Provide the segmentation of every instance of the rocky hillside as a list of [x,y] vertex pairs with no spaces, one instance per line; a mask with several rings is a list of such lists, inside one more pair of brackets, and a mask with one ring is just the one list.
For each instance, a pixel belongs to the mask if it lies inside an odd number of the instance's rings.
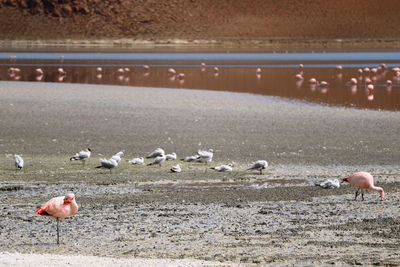
[[278,38],[301,39],[366,39],[398,39],[400,35],[400,0],[289,0],[130,0],[0,0],[0,39],[89,39],[114,38],[155,39],[175,38],[188,39],[263,39]]

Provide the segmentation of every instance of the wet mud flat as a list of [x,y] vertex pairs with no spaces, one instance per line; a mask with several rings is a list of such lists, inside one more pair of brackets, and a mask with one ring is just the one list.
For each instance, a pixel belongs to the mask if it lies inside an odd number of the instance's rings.
[[[398,130],[400,126],[398,113],[392,112],[348,109],[298,103],[270,97],[214,92],[108,86],[65,85],[18,83],[0,83],[1,147],[4,156],[0,157],[0,247],[2,251],[25,253],[108,256],[122,258],[191,258],[229,263],[280,263],[394,264],[399,264],[400,199]],[[169,168],[178,162],[168,162],[159,167],[130,165],[126,160],[136,156],[144,156],[158,146],[181,157],[192,154],[199,148],[214,148],[214,161],[210,164],[183,163],[181,174],[170,173]],[[358,170],[370,171],[386,193],[386,200],[380,202],[378,192],[367,192],[364,201],[353,201],[355,189],[347,185],[335,190],[325,190],[313,185],[327,178],[339,178]],[[55,221],[33,214],[35,207],[55,196],[63,195],[68,192],[75,192],[80,209],[76,215],[61,222],[61,246],[56,245]],[[109,156],[121,150],[125,151],[122,163],[112,171],[95,169],[99,158]],[[84,165],[70,162],[68,158],[86,146],[94,150],[91,160]],[[266,158],[271,165],[262,175],[246,170],[252,161]],[[234,161],[233,173],[218,173],[208,168],[215,165]],[[22,171],[16,171],[13,166],[12,153],[21,153],[27,163]],[[348,128],[349,123],[359,129]]]
[[[192,168],[197,177],[188,171],[177,178],[167,172],[170,163],[160,168],[151,168],[155,175],[149,179],[147,167],[134,167],[124,163],[110,175],[107,171],[93,170],[94,162],[83,168],[76,164],[65,168],[61,173],[44,171],[39,175],[31,171],[16,172],[12,170],[3,171],[0,192],[2,196],[0,209],[1,247],[3,251],[24,253],[109,256],[120,258],[193,258],[202,260],[249,264],[254,263],[299,263],[374,264],[398,264],[400,257],[398,250],[400,221],[399,193],[400,185],[391,168],[371,169],[379,183],[386,191],[386,200],[380,202],[378,192],[367,192],[364,200],[353,201],[355,189],[348,185],[331,191],[312,185],[326,178],[332,170],[322,167],[320,173],[311,178],[306,175],[300,175],[296,178],[285,175],[285,170],[273,169],[262,175],[241,171],[229,174],[216,173],[201,166],[189,164],[184,165],[184,169]],[[56,245],[55,221],[33,214],[35,207],[50,198],[71,191],[75,192],[80,209],[76,215],[61,222],[61,246]],[[339,172],[348,172],[352,168],[344,167]],[[286,166],[288,170],[297,166]]]

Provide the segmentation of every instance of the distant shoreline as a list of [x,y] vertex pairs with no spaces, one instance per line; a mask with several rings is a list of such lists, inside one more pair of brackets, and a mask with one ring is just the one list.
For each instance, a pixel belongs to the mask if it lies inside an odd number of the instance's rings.
[[272,38],[262,39],[239,39],[235,38],[213,39],[156,39],[142,39],[119,38],[115,39],[46,39],[40,40],[16,39],[0,40],[0,47],[26,48],[27,47],[51,47],[55,46],[62,47],[80,47],[84,48],[93,47],[116,48],[142,47],[157,46],[185,46],[189,47],[193,46],[204,47],[240,47],[278,48],[299,49],[306,48],[345,49],[378,48],[397,49],[400,45],[400,39],[309,39]]

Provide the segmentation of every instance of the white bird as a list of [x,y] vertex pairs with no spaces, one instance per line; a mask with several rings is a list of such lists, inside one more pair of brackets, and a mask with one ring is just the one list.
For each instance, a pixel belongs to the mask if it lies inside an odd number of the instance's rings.
[[338,179],[329,179],[325,181],[320,183],[321,184],[317,184],[321,187],[327,189],[331,189],[338,188],[340,187],[340,183]]
[[198,150],[197,155],[198,155],[198,159],[197,157],[196,162],[203,162],[207,163],[212,161],[213,155],[213,149],[209,149],[208,151],[202,150]]
[[176,160],[177,158],[177,156],[175,152],[168,154],[166,154],[166,160]]
[[121,160],[121,156],[123,155],[123,151],[121,151],[117,153],[112,156],[111,159],[114,159],[118,164]]
[[161,168],[161,163],[165,161],[166,159],[166,157],[163,153],[162,155],[156,157],[153,162],[148,164],[149,165],[156,165],[158,164]]
[[170,170],[172,171],[170,172],[174,172],[179,173],[181,172],[181,164],[177,164],[177,165],[172,166]]
[[21,170],[22,169],[24,165],[24,161],[22,157],[18,155],[15,154],[14,157],[16,169],[17,168]]
[[139,164],[143,165],[145,164],[144,162],[144,158],[142,157],[138,158],[133,158],[133,159],[129,161],[129,163],[134,164]]
[[91,149],[89,148],[86,149],[81,151],[77,153],[72,157],[69,159],[72,161],[79,160],[83,160],[81,161],[85,162],[85,160],[89,159],[91,155]]
[[165,151],[161,148],[158,148],[156,149],[148,155],[147,156],[146,158],[154,158],[158,156],[165,155]]
[[231,172],[232,170],[233,164],[229,164],[225,165],[221,165],[213,167],[210,168],[213,169],[219,172]]
[[255,169],[260,171],[260,174],[262,174],[262,170],[267,168],[268,166],[268,162],[264,160],[259,160],[255,162],[254,162],[250,168],[247,170],[255,170]]
[[183,159],[181,159],[185,162],[192,162],[196,160],[197,158],[198,160],[198,155],[194,155],[192,156],[188,156]]
[[110,170],[110,175],[111,173],[111,169],[118,166],[118,162],[112,158],[108,159],[108,160],[104,158],[101,158],[100,161],[101,165],[96,167],[97,168],[105,168]]

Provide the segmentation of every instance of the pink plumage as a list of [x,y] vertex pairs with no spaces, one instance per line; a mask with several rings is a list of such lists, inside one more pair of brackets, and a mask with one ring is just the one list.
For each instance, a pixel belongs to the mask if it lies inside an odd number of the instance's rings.
[[356,200],[360,190],[361,190],[362,200],[364,200],[364,195],[362,190],[364,189],[368,189],[378,191],[380,192],[380,196],[381,200],[383,200],[385,195],[383,188],[374,186],[374,181],[373,177],[370,173],[366,172],[356,172],[349,176],[342,179],[342,182],[348,182],[352,185],[358,188],[355,194],[355,200]]
[[56,219],[57,221],[57,244],[59,244],[59,219],[64,219],[75,214],[78,210],[78,206],[75,200],[75,194],[70,193],[63,197],[64,196],[56,197],[51,199],[40,207],[35,210],[36,215],[46,215]]

